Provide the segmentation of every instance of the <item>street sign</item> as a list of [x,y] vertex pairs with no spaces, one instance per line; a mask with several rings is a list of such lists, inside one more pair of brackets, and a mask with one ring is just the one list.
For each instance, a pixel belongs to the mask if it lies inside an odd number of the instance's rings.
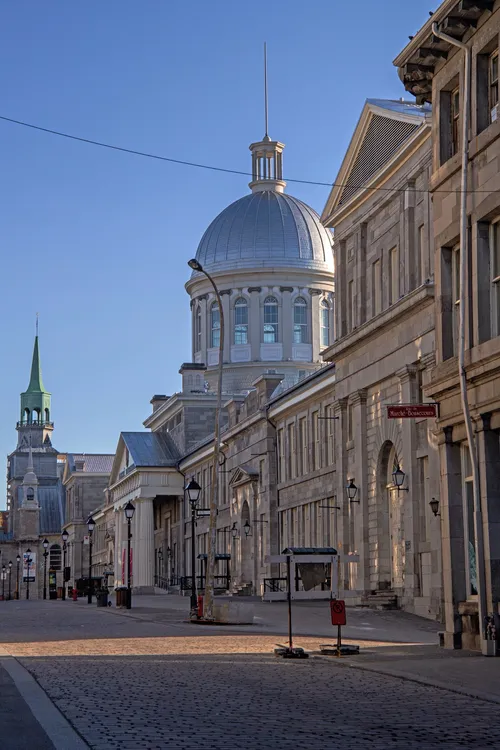
[[404,418],[435,418],[438,416],[437,409],[437,404],[433,403],[426,404],[410,404],[388,405],[387,408],[387,416],[389,419]]
[[36,558],[37,556],[35,552],[28,553],[23,553],[23,582],[28,582],[28,577],[30,583],[35,582],[36,574]]
[[345,600],[337,600],[335,599],[330,601],[330,605],[332,625],[341,626],[346,626],[346,617]]

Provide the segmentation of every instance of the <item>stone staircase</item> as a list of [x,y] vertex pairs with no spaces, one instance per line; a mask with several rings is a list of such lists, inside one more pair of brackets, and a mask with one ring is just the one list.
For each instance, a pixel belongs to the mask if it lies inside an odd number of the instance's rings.
[[398,603],[397,596],[392,589],[386,589],[384,590],[380,590],[372,591],[366,598],[365,606],[369,607],[370,609],[381,610],[393,610],[398,609]]
[[247,584],[236,585],[233,589],[232,595],[240,597],[247,596],[252,596],[253,592],[253,587],[252,583],[245,583]]

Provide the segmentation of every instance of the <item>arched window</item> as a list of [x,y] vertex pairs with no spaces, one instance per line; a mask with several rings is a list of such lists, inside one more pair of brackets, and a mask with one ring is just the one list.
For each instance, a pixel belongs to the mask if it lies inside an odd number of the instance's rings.
[[263,339],[264,343],[276,343],[278,340],[278,303],[275,297],[269,296],[264,301],[264,322]]
[[211,347],[220,347],[220,315],[219,308],[217,302],[214,302],[211,307]]
[[248,343],[248,306],[246,300],[241,297],[234,302],[234,344],[236,345]]
[[48,408],[46,408],[45,411],[45,422],[50,422],[50,413]]
[[40,418],[40,410],[36,408],[34,408],[32,414],[32,422],[33,424],[37,424],[41,421]]
[[327,301],[324,298],[321,303],[320,312],[320,341],[322,347],[328,347],[330,343],[330,307]]
[[57,571],[61,570],[61,547],[57,544],[53,544],[50,548],[49,553],[50,557],[49,558],[49,567],[54,570]]
[[199,304],[196,309],[195,318],[195,351],[200,353],[201,349],[201,343],[202,323],[201,308]]
[[31,419],[30,410],[29,408],[25,408],[24,411],[24,420],[23,420],[25,424],[29,424]]
[[298,297],[294,303],[294,324],[293,343],[298,344],[307,343],[307,303],[302,297]]

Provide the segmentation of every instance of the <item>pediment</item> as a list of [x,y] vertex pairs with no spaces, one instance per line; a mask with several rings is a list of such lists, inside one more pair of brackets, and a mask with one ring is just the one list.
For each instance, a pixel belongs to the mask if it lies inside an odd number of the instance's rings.
[[244,465],[240,465],[235,469],[232,477],[229,483],[230,486],[237,486],[245,484],[249,482],[256,481],[259,477],[259,473],[252,466]]

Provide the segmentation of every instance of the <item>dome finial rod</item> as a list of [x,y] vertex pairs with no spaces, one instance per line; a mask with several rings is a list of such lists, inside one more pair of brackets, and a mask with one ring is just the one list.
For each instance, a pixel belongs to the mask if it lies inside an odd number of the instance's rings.
[[265,105],[265,137],[268,137],[268,89],[267,66],[267,44],[268,43],[264,42],[264,83]]

